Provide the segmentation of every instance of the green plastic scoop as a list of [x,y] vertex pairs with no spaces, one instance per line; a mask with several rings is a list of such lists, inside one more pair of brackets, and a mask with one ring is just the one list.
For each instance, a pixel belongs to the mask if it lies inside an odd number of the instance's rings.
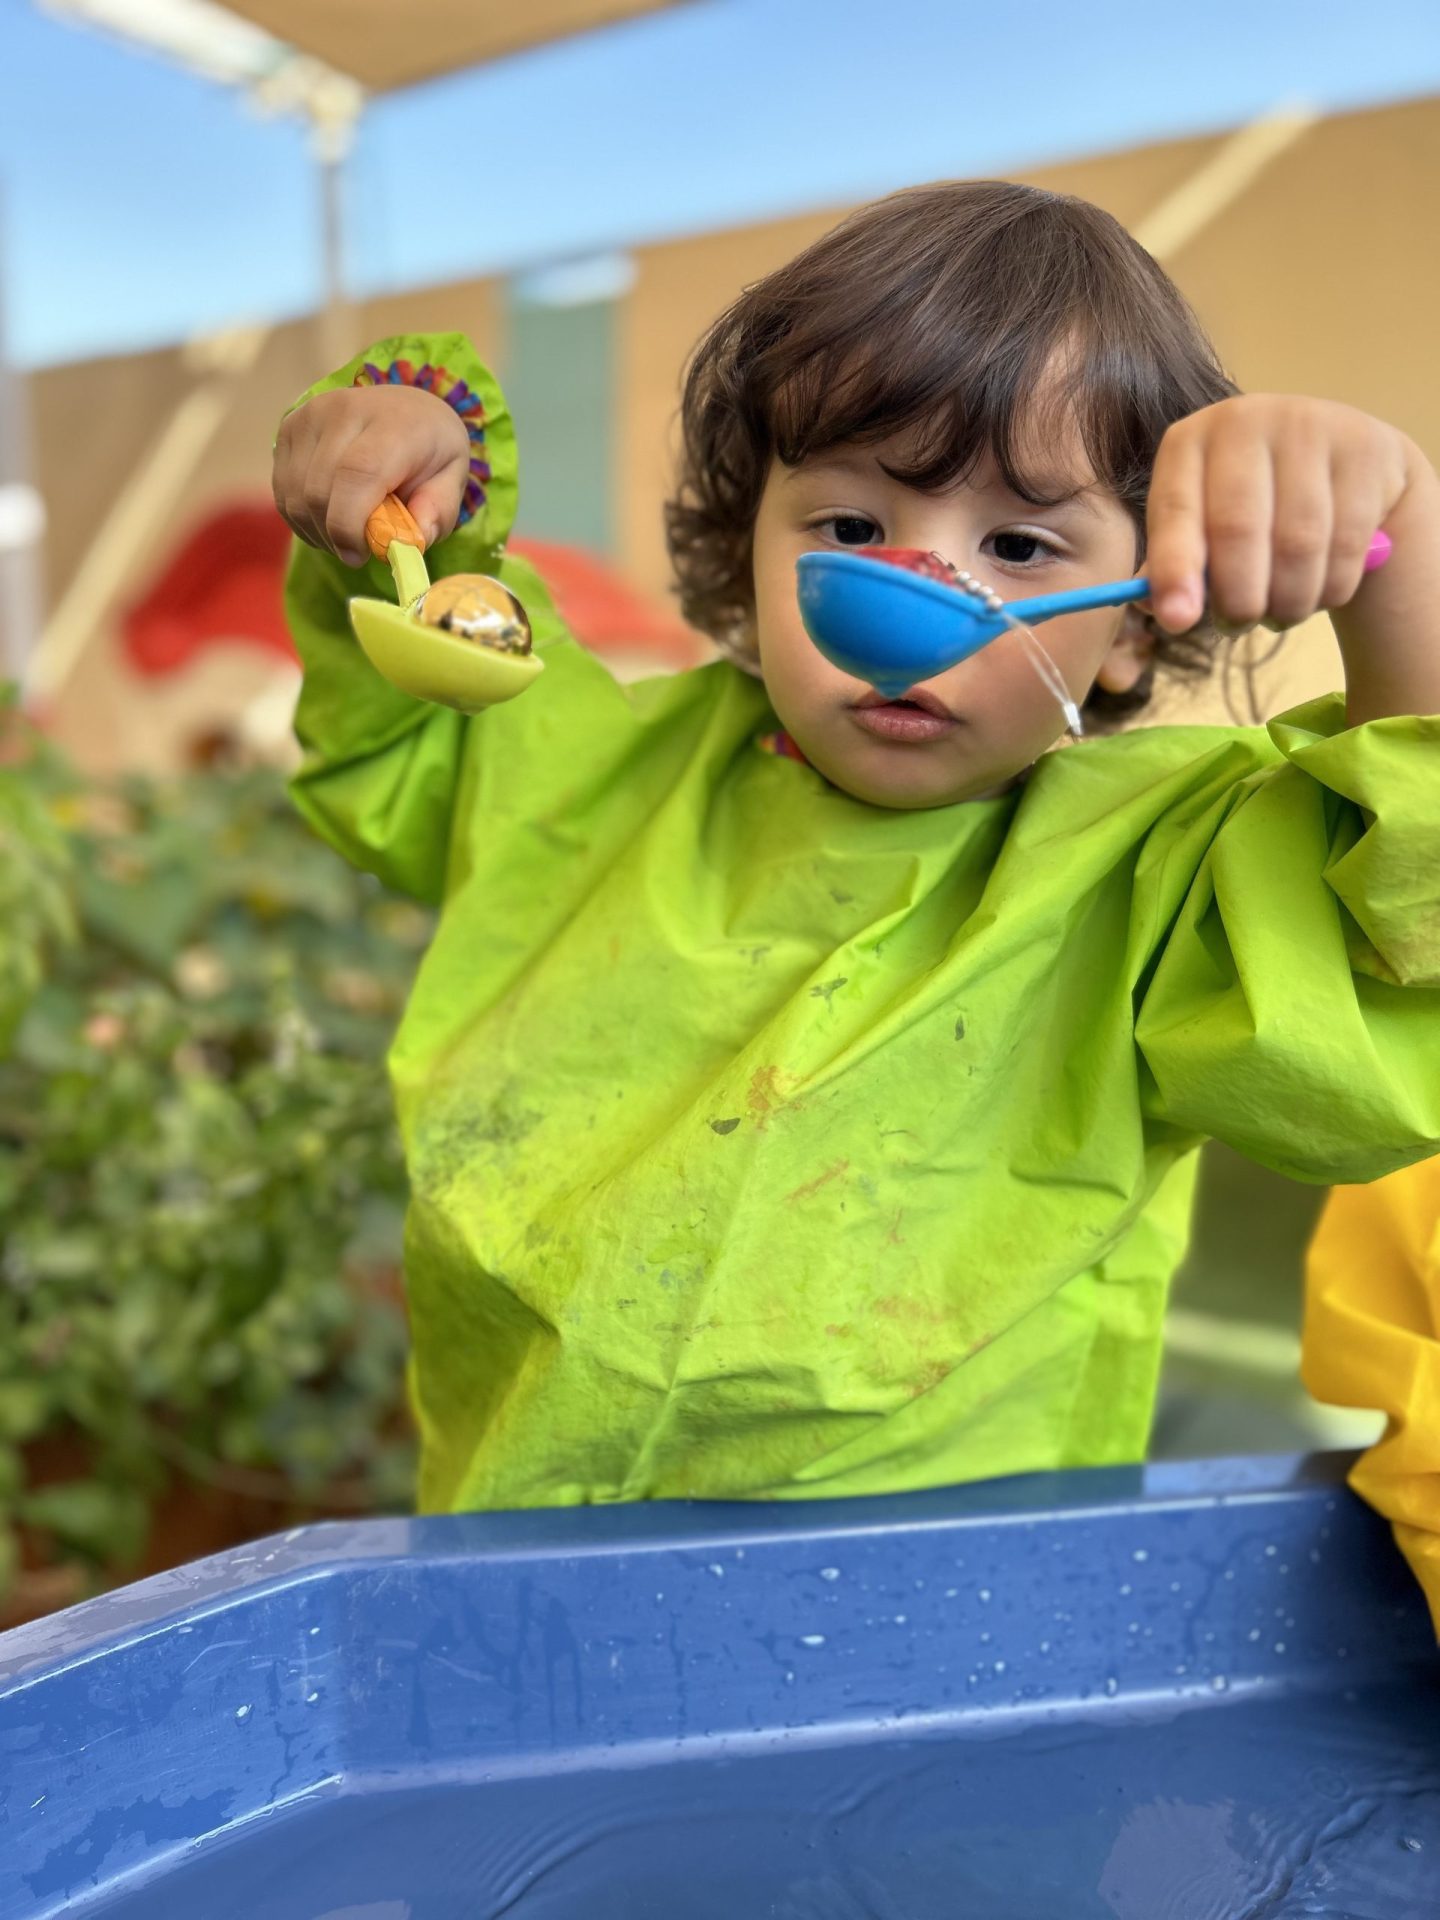
[[[397,688],[415,698],[472,713],[515,697],[529,687],[544,671],[543,662],[531,652],[502,651],[482,640],[425,621],[417,610],[431,586],[423,555],[424,541],[411,515],[392,495],[371,516],[365,532],[373,553],[388,560],[395,582],[398,604],[368,596],[351,598],[348,609],[353,630],[370,663]],[[507,595],[509,591],[487,576],[473,576],[474,580]]]

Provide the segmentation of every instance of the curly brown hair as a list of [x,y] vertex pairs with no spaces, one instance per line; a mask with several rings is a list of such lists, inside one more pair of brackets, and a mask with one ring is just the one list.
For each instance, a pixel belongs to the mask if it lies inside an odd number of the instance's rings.
[[[1018,447],[1039,390],[1074,412],[1094,474],[1130,509],[1143,553],[1146,496],[1159,441],[1170,424],[1237,391],[1192,311],[1167,274],[1113,217],[1085,201],[1012,182],[947,182],[903,191],[857,211],[785,266],[747,289],[703,336],[687,368],[682,403],[683,448],[676,492],[666,507],[667,538],[684,612],[692,623],[732,650],[753,619],[752,540],[756,513],[773,457],[790,466],[843,443],[873,444],[909,428],[915,437],[915,459],[893,477],[929,492],[961,482],[991,450],[1008,487],[1037,504],[1055,501],[1044,474],[1024,469]],[[1216,639],[1205,631],[1177,638],[1156,630],[1155,665],[1190,675],[1210,670]],[[1123,696],[1093,690],[1086,711],[1104,721],[1144,707],[1153,691],[1154,668]]]

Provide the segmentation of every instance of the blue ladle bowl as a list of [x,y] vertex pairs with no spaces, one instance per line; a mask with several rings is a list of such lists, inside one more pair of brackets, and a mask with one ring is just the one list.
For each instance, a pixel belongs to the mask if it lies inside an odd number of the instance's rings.
[[[979,651],[1015,623],[1033,626],[1058,615],[1124,605],[1148,598],[1151,583],[1142,577],[1008,602],[1002,614],[992,611],[978,595],[862,554],[819,550],[802,555],[797,562],[799,608],[807,633],[823,655],[841,670],[893,699],[932,679]],[[1389,537],[1380,531],[1373,538],[1364,563],[1367,573],[1384,564],[1390,553]]]

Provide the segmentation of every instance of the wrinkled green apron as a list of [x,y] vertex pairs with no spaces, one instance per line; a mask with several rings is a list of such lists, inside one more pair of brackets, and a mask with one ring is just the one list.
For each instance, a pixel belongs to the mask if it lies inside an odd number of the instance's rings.
[[[534,573],[499,552],[514,510],[515,452],[502,397],[460,335],[382,341],[364,360],[444,363],[484,396],[490,480],[483,510],[430,556],[434,571],[497,569],[529,605],[549,668],[533,691],[474,720],[411,702],[373,673],[347,632],[344,599],[362,583],[330,557],[299,548],[289,578],[289,615],[306,666],[298,804],[343,854],[444,910],[392,1054],[413,1189],[407,1255],[426,1507],[490,1507],[677,1496],[781,1498],[865,1493],[1142,1456],[1154,1397],[1166,1286],[1183,1250],[1196,1144],[1210,1134],[1299,1179],[1365,1181],[1440,1147],[1440,721],[1390,720],[1346,732],[1340,700],[1319,702],[1263,730],[1155,727],[1050,755],[1014,795],[926,813],[876,810],[757,743],[776,724],[761,686],[725,664],[623,690],[569,639]],[[377,563],[360,590],[388,591]]]

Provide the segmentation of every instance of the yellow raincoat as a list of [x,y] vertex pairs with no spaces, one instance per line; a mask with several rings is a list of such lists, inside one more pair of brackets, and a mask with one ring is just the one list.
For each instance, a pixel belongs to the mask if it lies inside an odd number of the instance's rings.
[[531,691],[474,719],[411,701],[372,670],[349,635],[346,597],[389,590],[388,574],[298,548],[288,583],[289,618],[306,667],[297,800],[315,827],[352,860],[442,909],[390,1063],[413,1187],[406,1249],[426,1508],[497,1507],[678,1496],[790,1498],[866,1493],[1143,1456],[1154,1398],[1166,1291],[1186,1236],[1196,1146],[1210,1134],[1306,1181],[1367,1181],[1440,1148],[1440,722],[1398,718],[1347,732],[1338,698],[1258,729],[1145,729],[1052,754],[1007,796],[919,813],[875,809],[764,746],[777,724],[762,687],[726,663],[624,689],[572,642],[533,571],[502,553],[515,498],[515,452],[502,397],[461,336],[385,340],[326,383],[408,378],[471,403],[473,517],[430,555],[434,571],[496,570],[528,603],[547,670]]
[[1306,1384],[1319,1400],[1382,1411],[1389,1417],[1385,1437],[1361,1457],[1350,1478],[1356,1490],[1393,1523],[1397,1540],[1424,1588],[1440,1634],[1440,1160],[1431,1160],[1367,1188],[1337,1190],[1328,1201],[1309,1257],[1303,1367]]

